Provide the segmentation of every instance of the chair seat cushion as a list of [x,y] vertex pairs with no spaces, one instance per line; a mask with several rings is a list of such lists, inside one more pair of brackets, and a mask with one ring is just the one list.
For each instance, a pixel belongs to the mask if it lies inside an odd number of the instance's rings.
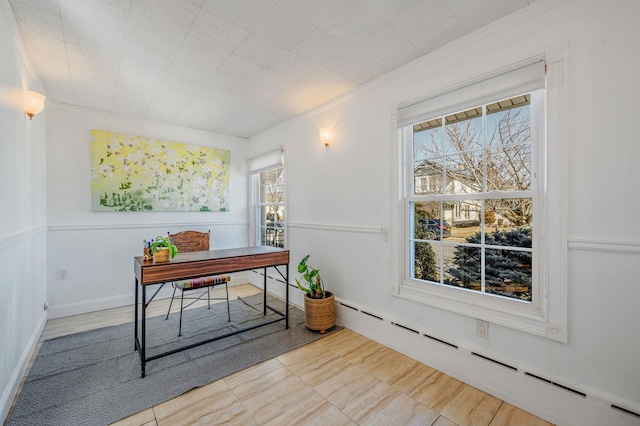
[[225,283],[230,281],[230,275],[214,275],[216,276],[201,277],[187,280],[183,280],[175,282],[175,286],[183,290],[197,289],[198,288],[213,286],[220,284]]

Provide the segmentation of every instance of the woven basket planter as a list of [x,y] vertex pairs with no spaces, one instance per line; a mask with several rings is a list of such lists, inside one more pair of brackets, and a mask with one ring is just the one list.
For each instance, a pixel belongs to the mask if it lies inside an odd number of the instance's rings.
[[330,292],[326,292],[327,297],[323,299],[314,299],[305,294],[305,325],[308,329],[318,331],[322,334],[335,325],[335,316],[334,295]]
[[153,253],[153,258],[155,262],[165,262],[169,261],[170,257],[170,252],[168,248],[166,249],[161,249]]

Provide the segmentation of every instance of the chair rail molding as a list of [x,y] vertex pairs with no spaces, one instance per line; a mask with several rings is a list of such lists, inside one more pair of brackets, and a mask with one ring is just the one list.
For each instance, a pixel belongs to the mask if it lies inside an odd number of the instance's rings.
[[21,240],[29,238],[33,236],[47,231],[47,226],[39,226],[4,236],[0,236],[0,248],[13,244]]
[[291,228],[312,229],[321,230],[343,232],[350,232],[372,234],[381,234],[385,231],[383,227],[371,226],[361,226],[342,224],[325,224],[315,223],[293,222],[288,222],[288,227]]
[[573,238],[568,241],[568,248],[572,250],[584,250],[588,251],[611,252],[636,254],[640,254],[640,241],[626,241],[604,240],[599,240],[577,239]]
[[115,224],[100,224],[70,225],[65,224],[57,225],[49,225],[48,230],[53,232],[62,231],[74,231],[97,230],[129,229],[152,228],[183,227],[195,227],[236,226],[248,226],[248,221],[242,220],[238,220],[236,221],[208,222],[159,222],[151,223],[145,222],[137,223]]

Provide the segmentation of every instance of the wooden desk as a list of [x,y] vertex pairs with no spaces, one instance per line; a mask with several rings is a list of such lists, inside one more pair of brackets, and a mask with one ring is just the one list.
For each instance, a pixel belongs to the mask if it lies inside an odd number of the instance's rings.
[[[289,251],[278,248],[263,246],[185,253],[180,253],[168,262],[156,263],[144,260],[142,256],[134,258],[135,294],[134,342],[141,359],[141,377],[145,377],[146,362],[214,341],[276,322],[285,321],[285,328],[289,329],[289,287],[288,283],[289,269]],[[257,269],[264,268],[264,316],[268,309],[278,314],[280,318],[249,327],[156,355],[150,357],[146,357],[146,308],[162,287],[158,288],[149,301],[145,300],[147,286],[185,279]],[[269,267],[274,267],[286,282],[286,307],[284,313],[277,310],[267,305],[266,295],[267,291],[267,274],[265,270]],[[141,327],[139,340],[138,308],[139,300],[139,289],[141,293]],[[277,266],[285,266],[285,275],[279,270]]]

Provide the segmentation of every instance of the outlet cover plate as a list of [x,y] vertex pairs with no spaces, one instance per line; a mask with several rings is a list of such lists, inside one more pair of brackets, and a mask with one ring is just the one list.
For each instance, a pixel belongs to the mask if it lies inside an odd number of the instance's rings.
[[486,320],[476,319],[476,336],[486,339],[488,339],[489,335],[489,324]]
[[59,280],[64,280],[68,279],[68,269],[66,268],[58,268],[56,271],[56,279]]

